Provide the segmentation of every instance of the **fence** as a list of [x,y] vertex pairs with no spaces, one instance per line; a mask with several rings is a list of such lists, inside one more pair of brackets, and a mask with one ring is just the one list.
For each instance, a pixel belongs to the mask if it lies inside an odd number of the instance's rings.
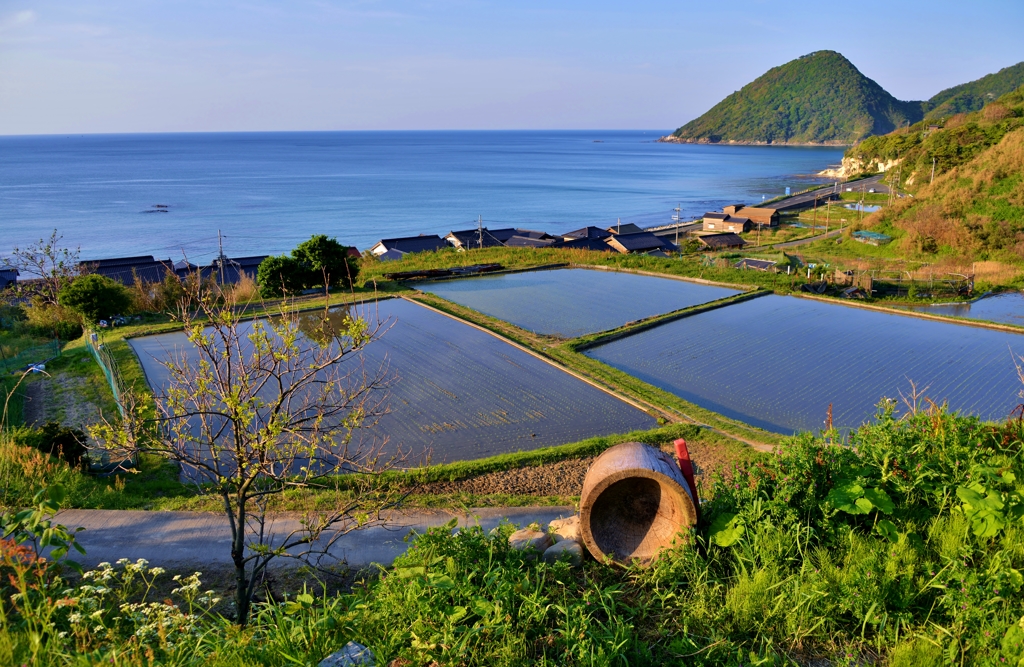
[[117,365],[105,346],[98,342],[98,335],[93,332],[86,332],[86,343],[89,350],[104,374],[111,389],[116,404],[122,418],[126,415],[123,401],[124,391],[124,385]]
[[25,368],[30,365],[41,363],[61,355],[60,344],[58,340],[52,340],[45,344],[27,348],[10,357],[0,354],[0,376],[16,372]]

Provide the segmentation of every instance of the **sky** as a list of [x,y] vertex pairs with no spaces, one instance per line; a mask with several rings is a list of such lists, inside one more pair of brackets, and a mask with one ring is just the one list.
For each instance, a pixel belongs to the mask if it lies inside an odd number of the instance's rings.
[[819,49],[837,50],[899,99],[927,99],[938,91],[1024,60],[1024,1],[1008,0],[902,2],[897,0],[831,4],[758,0],[643,2],[473,1],[217,0],[0,0],[0,135],[222,131],[474,129],[675,129],[770,68]]

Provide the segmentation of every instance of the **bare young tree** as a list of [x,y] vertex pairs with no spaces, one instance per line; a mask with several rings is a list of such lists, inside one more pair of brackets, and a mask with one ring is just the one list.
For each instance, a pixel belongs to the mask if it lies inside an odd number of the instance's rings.
[[[387,368],[368,369],[359,352],[383,333],[383,324],[350,314],[282,312],[271,318],[244,321],[230,306],[219,304],[212,293],[193,290],[178,312],[190,345],[163,362],[167,375],[164,388],[155,390],[160,436],[145,437],[144,410],[138,405],[126,405],[126,419],[118,432],[108,426],[93,430],[109,447],[160,454],[182,465],[182,475],[218,494],[231,529],[231,557],[235,568],[237,621],[246,625],[252,601],[268,565],[276,558],[310,558],[325,554],[340,536],[365,526],[384,522],[387,510],[395,507],[401,496],[390,490],[380,474],[400,463],[400,452],[385,453],[386,440],[370,438],[371,444],[363,443],[356,430],[372,425],[386,410]],[[283,534],[273,532],[268,517],[268,500],[290,489],[317,489],[330,495],[329,509],[313,509],[305,515],[299,529]]]
[[69,249],[60,244],[63,238],[55,228],[49,238],[44,238],[24,248],[15,247],[11,254],[11,262],[20,273],[40,279],[38,293],[46,304],[57,305],[59,290],[80,273],[79,257],[81,248]]

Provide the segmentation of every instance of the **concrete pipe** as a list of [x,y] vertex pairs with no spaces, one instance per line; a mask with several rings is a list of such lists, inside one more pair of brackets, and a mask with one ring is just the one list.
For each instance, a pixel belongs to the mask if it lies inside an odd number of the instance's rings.
[[586,475],[581,496],[580,522],[584,545],[598,561],[608,557],[621,564],[636,563],[647,565],[654,561],[662,550],[671,546],[682,531],[696,523],[698,504],[676,462],[671,456],[651,446],[635,442],[617,445],[605,451],[592,464]]

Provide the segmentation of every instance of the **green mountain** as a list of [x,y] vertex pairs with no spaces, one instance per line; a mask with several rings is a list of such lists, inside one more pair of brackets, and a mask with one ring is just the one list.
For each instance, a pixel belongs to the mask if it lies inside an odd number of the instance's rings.
[[841,54],[833,51],[818,51],[774,68],[722,101],[702,116],[686,124],[664,140],[691,143],[735,142],[739,143],[850,144],[870,135],[887,133],[900,126],[920,120],[923,115],[922,103],[898,101],[874,81],[865,76]]
[[1024,85],[1024,61],[979,79],[944,90],[931,98],[925,105],[925,120],[940,119],[960,113],[966,113],[979,110],[988,103]]

